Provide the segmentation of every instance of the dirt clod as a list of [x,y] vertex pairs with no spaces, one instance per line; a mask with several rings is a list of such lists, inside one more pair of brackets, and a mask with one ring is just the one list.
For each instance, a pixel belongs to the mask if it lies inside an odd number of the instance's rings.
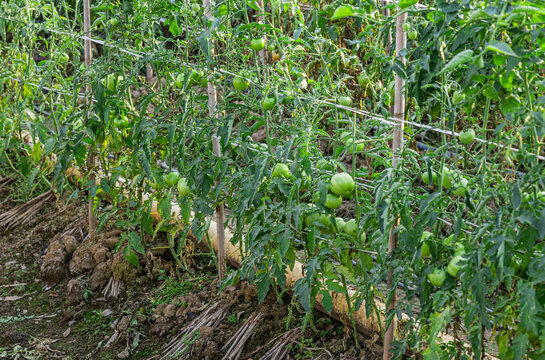
[[48,283],[57,283],[62,281],[67,275],[66,262],[68,258],[68,255],[62,243],[58,241],[52,241],[47,250],[44,261],[41,267],[41,275],[42,279]]
[[93,255],[93,259],[97,264],[100,263],[105,262],[110,256],[110,251],[104,246],[99,244],[95,244],[91,249]]
[[70,273],[74,275],[81,274],[94,268],[95,264],[92,256],[91,249],[91,244],[88,242],[83,242],[74,252],[72,258],[70,262]]
[[75,237],[70,235],[67,235],[63,237],[62,242],[66,251],[68,255],[72,255],[79,245],[79,243]]
[[163,315],[167,318],[172,318],[176,315],[177,309],[176,305],[172,304],[168,304],[163,310]]
[[112,272],[114,279],[121,282],[126,283],[133,281],[136,277],[136,268],[132,265],[127,262],[123,256],[122,252],[117,252],[114,256],[112,264]]
[[97,265],[94,270],[88,281],[90,289],[93,291],[104,287],[108,281],[111,275],[110,266],[108,262],[102,262]]
[[85,287],[81,281],[77,279],[71,279],[68,283],[67,287],[66,298],[68,304],[72,306],[75,305],[79,304],[83,299],[84,291],[85,291]]

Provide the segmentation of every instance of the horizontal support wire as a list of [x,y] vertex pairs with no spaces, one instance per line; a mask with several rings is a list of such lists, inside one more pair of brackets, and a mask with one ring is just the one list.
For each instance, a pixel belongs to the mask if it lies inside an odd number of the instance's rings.
[[[370,191],[374,191],[378,188],[375,186],[369,185],[363,182],[372,183],[370,180],[363,178],[354,176],[355,184]],[[74,94],[63,92],[57,89],[50,88],[46,86],[40,87],[44,90],[54,92],[59,94],[68,96],[72,96]],[[476,228],[480,226],[465,219],[462,219],[466,224]],[[438,218],[438,220],[449,226],[453,227],[452,223],[442,218]],[[40,85],[29,82],[25,83],[25,84],[38,88]],[[329,175],[333,175],[333,172],[326,170],[325,169],[324,173]],[[82,93],[78,93],[79,97],[83,98],[87,97]],[[259,152],[262,150],[255,148],[250,149],[255,152]],[[23,82],[18,79],[11,78],[9,79],[18,82]],[[146,119],[155,121],[156,119],[146,116]],[[462,231],[468,234],[472,232],[464,229]],[[417,199],[416,195],[410,194],[413,199]],[[294,162],[290,159],[287,159],[287,162]],[[97,102],[96,98],[91,100],[94,102]],[[319,170],[316,168],[312,167],[313,170]],[[132,114],[135,115],[139,114]]]
[[[348,111],[353,113],[367,116],[369,118],[394,127],[399,120],[405,124],[430,131],[455,137],[460,136],[458,132],[443,129],[429,125],[418,123],[403,119],[397,119],[393,117],[386,117],[363,110],[345,106],[327,101],[322,101],[317,104],[322,104]],[[82,35],[59,31],[46,28],[42,28],[42,30],[54,33],[65,35],[84,40],[88,39],[92,42],[115,49],[132,56],[142,59],[149,54],[134,52],[104,41]],[[489,145],[498,147],[509,151],[520,152],[520,149],[477,137],[475,137],[475,141]],[[251,80],[234,73],[219,68],[214,69],[223,74],[242,78],[256,86],[261,87],[261,85]],[[537,159],[543,161],[545,160],[545,156],[528,152],[528,155],[533,156]],[[182,63],[182,65],[195,68],[195,64],[189,63]],[[13,21],[19,21],[1,16],[0,17],[6,19]],[[298,98],[305,98],[303,95]]]

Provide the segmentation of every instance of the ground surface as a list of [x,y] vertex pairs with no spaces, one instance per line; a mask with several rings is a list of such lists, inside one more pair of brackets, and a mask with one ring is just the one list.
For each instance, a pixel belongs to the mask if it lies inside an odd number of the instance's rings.
[[[318,313],[312,326],[301,334],[302,314],[289,295],[283,296],[281,304],[273,293],[262,303],[258,305],[256,289],[245,282],[226,288],[220,295],[211,256],[197,255],[191,258],[185,271],[176,268],[160,236],[151,243],[145,256],[140,257],[140,267],[129,265],[115,248],[119,246],[120,230],[110,227],[101,230],[93,243],[87,236],[84,204],[52,200],[42,209],[30,224],[2,233],[0,237],[0,358],[15,359],[159,359],[174,347],[179,359],[220,359],[229,352],[233,360],[239,350],[241,359],[378,359],[381,350],[375,340],[360,336],[360,350],[356,349],[351,332],[340,323]],[[0,214],[19,205],[8,199],[0,204]],[[233,337],[239,341],[247,335],[247,342],[226,343]],[[179,335],[187,329],[192,330],[184,338]],[[5,189],[0,196],[4,201],[7,197]],[[170,348],[164,347],[173,339]]]

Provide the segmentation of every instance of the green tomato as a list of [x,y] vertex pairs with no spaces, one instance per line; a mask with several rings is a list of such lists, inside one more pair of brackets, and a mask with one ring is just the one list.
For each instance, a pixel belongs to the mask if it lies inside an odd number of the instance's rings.
[[344,196],[349,195],[353,191],[355,187],[355,183],[353,179],[349,174],[344,172],[333,175],[330,181],[330,188],[331,192],[335,194],[340,196]]
[[184,75],[182,74],[178,74],[175,81],[176,85],[178,88],[182,88],[184,83]]
[[346,146],[347,146],[353,143],[352,133],[347,131],[345,131],[340,134],[340,139],[342,143]]
[[165,175],[164,180],[165,184],[170,187],[174,186],[178,181],[180,177],[179,173],[177,172],[170,172],[169,174]]
[[153,181],[149,183],[152,188],[157,191],[161,191],[163,188],[162,184],[160,184],[160,183],[156,181]]
[[342,198],[343,197],[328,193],[326,199],[325,206],[330,209],[336,209],[340,207],[342,202]]
[[57,53],[56,57],[59,63],[64,64],[66,64],[69,60],[69,55],[67,53],[63,52],[58,54]]
[[431,255],[431,252],[428,244],[426,243],[429,241],[434,237],[433,233],[432,233],[428,231],[424,231],[421,236],[420,243],[421,241],[421,256],[423,257],[427,257]]
[[267,50],[271,51],[271,52],[275,50],[276,50],[276,45],[274,43],[270,43],[266,45],[267,49]]
[[218,8],[218,14],[219,16],[223,16],[227,15],[228,9],[227,5],[224,4],[222,5]]
[[187,181],[185,177],[184,178],[180,178],[177,183],[177,189],[181,197],[182,196],[183,197],[189,194],[190,193],[190,189],[188,185],[187,186]]
[[283,163],[277,163],[274,168],[271,177],[272,175],[272,178],[282,177],[287,178],[291,176],[291,173],[287,165]]
[[437,287],[441,287],[443,284],[446,278],[446,272],[442,269],[436,268],[429,274],[427,274],[428,279],[433,286]]
[[369,83],[369,79],[368,75],[364,72],[363,72],[359,74],[357,78],[358,82],[358,84],[362,87],[366,87]]
[[[365,149],[365,145],[364,140],[357,140],[355,143],[355,149],[356,153],[360,153],[361,152]],[[350,143],[352,144],[348,145],[348,151],[349,153],[353,153],[354,151],[354,143]]]
[[[429,178],[429,174],[427,169],[426,167],[422,173],[422,180],[425,184],[429,185],[430,183]],[[435,183],[437,182],[437,173],[433,171],[432,172],[432,182]]]
[[442,171],[442,185],[444,189],[450,189],[453,185],[454,177],[453,179],[454,172],[448,168],[446,167],[444,167]]
[[458,264],[461,262],[462,258],[462,256],[460,255],[455,255],[450,261],[447,268],[447,272],[453,277],[456,277],[461,267],[462,266]]
[[203,72],[201,71],[196,70],[192,70],[191,75],[190,73],[189,83],[191,86],[196,84],[200,84],[203,76],[204,76]]
[[455,195],[460,196],[460,197],[465,195],[468,184],[468,180],[464,178],[460,178],[460,180],[454,185],[455,189],[453,192]]
[[335,217],[335,223],[337,230],[337,232],[342,232],[344,231],[345,221],[341,218],[337,217],[336,219]]
[[403,30],[403,31],[408,32],[411,28],[411,27],[410,23],[404,22],[402,26]]
[[338,104],[346,107],[350,107],[352,104],[352,99],[350,97],[346,96],[340,96],[338,100]]
[[455,91],[453,94],[453,104],[457,105],[458,104],[462,103],[465,99],[465,95],[460,91]]
[[411,40],[415,40],[417,38],[418,34],[418,32],[414,29],[413,29],[408,32],[408,38]]
[[262,101],[262,106],[265,110],[269,111],[273,109],[276,103],[276,99],[273,97],[265,97]]
[[256,38],[251,40],[251,48],[255,51],[261,51],[265,46],[265,40],[262,38]]
[[470,128],[463,131],[459,134],[459,139],[461,143],[466,145],[472,143],[474,140],[476,136],[476,134],[474,130]]
[[429,247],[426,242],[423,242],[421,246],[421,257],[427,257],[431,255],[431,252]]
[[465,248],[463,244],[459,242],[456,242],[454,245],[454,256],[461,256],[465,254],[466,252]]
[[117,27],[115,26],[119,25],[119,21],[120,22],[118,18],[114,17],[109,20],[109,22],[112,27]]
[[346,222],[344,228],[344,232],[348,235],[354,238],[357,238],[358,226],[355,219],[350,219],[350,220]]
[[120,116],[122,117],[115,118],[113,122],[114,127],[118,129],[125,129],[129,127],[129,123],[127,118],[124,116]]
[[244,91],[245,90],[249,87],[250,83],[245,79],[241,77],[235,77],[233,80],[233,84],[236,90],[240,91]]

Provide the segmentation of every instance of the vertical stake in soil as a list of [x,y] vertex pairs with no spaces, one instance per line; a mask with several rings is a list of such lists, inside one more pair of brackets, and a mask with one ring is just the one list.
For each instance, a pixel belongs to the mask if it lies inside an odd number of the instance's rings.
[[[395,79],[394,112],[394,116],[397,120],[397,124],[394,128],[392,148],[392,167],[397,169],[398,161],[398,157],[403,148],[404,114],[405,110],[404,80],[396,74]],[[404,13],[397,18],[396,27],[396,47],[395,54],[397,58],[400,53],[406,46],[406,35],[402,27],[408,15]],[[396,326],[395,315],[387,328],[384,338],[383,360],[387,360],[391,358],[390,348],[394,338],[394,334]],[[399,218],[397,218],[389,232],[388,250],[391,254],[397,246],[398,235],[395,229],[399,222]],[[390,269],[388,277],[388,288],[393,289],[394,293],[388,306],[388,312],[396,307],[396,285],[393,284],[393,269]],[[400,56],[399,60],[405,64],[405,58]]]
[[[262,64],[263,66],[267,65],[267,58],[266,51],[266,47],[259,51]],[[262,13],[264,13],[265,9],[264,8],[264,1],[262,0],[257,0],[257,4]],[[263,15],[259,15],[257,19],[260,24],[263,22],[264,22],[264,17]]]
[[[223,203],[218,198],[219,202],[216,208],[216,213],[218,249],[218,270],[219,280],[223,279],[225,266],[225,241],[224,228],[223,228],[225,220]],[[208,77],[208,82],[207,89],[208,97],[209,115],[212,117],[220,115],[216,114],[217,102],[217,95],[216,88],[213,82],[213,70]],[[220,143],[219,144],[220,137],[212,134],[213,153],[219,158],[221,158],[221,154]],[[212,19],[210,0],[203,0],[204,12],[208,20]],[[214,181],[217,189],[221,183],[219,178]],[[214,56],[214,48],[210,49],[210,55]]]
[[[216,208],[216,221],[217,229],[218,251],[218,268],[219,280],[223,279],[225,266],[225,240],[224,225],[225,219],[224,210],[224,206],[220,196],[217,197],[218,204]],[[212,135],[213,152],[216,157],[221,158],[221,151],[219,142],[221,138],[215,135]],[[220,187],[220,178],[219,175],[215,182],[216,188]]]
[[[91,20],[90,17],[90,0],[83,0],[83,9],[84,31],[84,56],[86,68],[87,70],[89,68],[92,60],[90,25]],[[90,198],[88,204],[88,227],[89,237],[93,240],[95,235],[96,221],[93,214],[93,199],[89,193]],[[95,178],[93,174],[94,162],[94,149],[93,147],[87,163],[90,171],[90,180],[94,185]],[[91,87],[87,82],[86,87],[86,103],[90,105]]]

